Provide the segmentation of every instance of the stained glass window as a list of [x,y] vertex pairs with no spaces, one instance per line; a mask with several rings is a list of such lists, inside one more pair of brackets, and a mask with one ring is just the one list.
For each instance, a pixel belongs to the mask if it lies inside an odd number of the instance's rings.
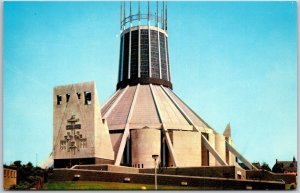
[[151,39],[151,68],[152,78],[160,78],[159,67],[159,61],[158,44],[158,35],[157,31],[152,30],[150,31]]
[[161,65],[162,79],[168,80],[167,79],[167,73],[166,58],[165,40],[165,38],[164,34],[160,32],[159,34],[160,42],[160,51]]
[[141,39],[140,44],[140,54],[141,60],[140,58],[141,70],[140,68],[141,77],[149,77],[149,41],[148,30],[141,30],[141,36],[140,34]]
[[138,76],[138,49],[139,35],[138,30],[136,30],[131,32],[131,56],[130,63],[131,67],[130,70],[131,78],[137,78]]
[[124,52],[123,67],[123,80],[126,79],[128,79],[128,61],[129,57],[128,59],[129,55],[129,33],[127,33],[125,34],[124,43]]

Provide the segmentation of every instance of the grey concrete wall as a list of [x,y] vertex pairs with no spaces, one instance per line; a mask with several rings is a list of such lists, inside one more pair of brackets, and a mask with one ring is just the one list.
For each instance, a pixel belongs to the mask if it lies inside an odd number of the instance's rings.
[[[181,182],[187,182],[188,186],[193,186],[210,189],[234,190],[232,189],[241,190],[245,190],[250,188],[254,190],[277,189],[285,189],[285,183],[275,182],[260,181],[248,180],[239,180],[219,178],[200,177],[182,176],[162,175],[158,175],[158,185],[173,185],[180,186]],[[60,169],[55,169],[52,176],[47,179],[51,182],[60,181],[70,181],[74,179],[74,175],[81,175],[79,180],[86,181],[92,181],[115,182],[124,182],[124,178],[130,178],[130,183],[147,184],[154,184],[154,174],[139,174],[119,173],[115,173],[103,171],[74,170]]]
[[111,141],[113,146],[114,156],[114,158],[116,158],[121,142],[123,135],[123,133],[114,133],[110,134]]
[[[245,170],[238,166],[234,166],[235,168],[235,179],[246,179],[246,170]],[[227,166],[230,167],[232,166]]]
[[95,88],[94,101],[94,115],[95,119],[93,120],[95,125],[94,130],[95,136],[95,157],[108,159],[113,160],[114,160],[114,153],[112,144],[110,136],[108,127],[106,119],[102,119],[101,111],[97,95],[97,91]]
[[[209,137],[209,140],[208,140],[210,144],[211,144],[214,149],[215,147],[215,134],[213,133],[208,133]],[[217,162],[214,156],[210,153],[209,154],[209,166],[216,166],[216,162]]]
[[[94,131],[94,101],[94,82],[84,83],[73,85],[69,85],[59,86],[54,88],[53,101],[53,107],[54,111],[53,118],[53,142],[54,148],[53,155],[54,159],[80,158],[89,157],[94,157],[95,153],[94,144],[95,144]],[[78,124],[81,124],[82,129],[78,130],[84,138],[87,138],[87,143],[85,148],[81,149],[74,155],[66,149],[62,150],[60,147],[60,142],[68,133],[72,134],[70,130],[66,130],[67,120],[71,118],[72,115],[76,115],[79,120]],[[84,105],[84,92],[90,91],[92,95],[92,101],[90,105]],[[62,98],[61,104],[57,106],[57,95],[60,95]],[[81,98],[78,100],[76,92],[81,94]],[[66,94],[71,94],[68,103]]]
[[199,132],[183,131],[171,131],[172,135],[170,135],[171,140],[173,145],[174,152],[177,160],[177,167],[192,166],[201,166],[201,133]]
[[120,166],[110,165],[104,164],[105,165],[101,164],[102,165],[77,165],[72,168],[72,169],[76,169],[91,170],[108,171],[113,172],[130,173],[139,173],[139,169],[137,168],[128,167]]
[[[236,158],[234,154],[232,153],[226,148],[227,153],[228,151],[229,156],[229,160],[228,165],[234,165],[235,164],[235,160]],[[233,141],[231,137],[229,137],[228,142],[230,145],[234,146]]]
[[148,129],[150,128],[146,129],[131,130],[131,137],[132,159],[132,163],[133,167],[146,168],[154,168],[154,161],[152,157],[152,155],[156,154],[160,156],[159,157],[157,163],[159,163],[161,158],[160,154],[161,146],[161,131],[157,129]]
[[[95,83],[93,82],[86,82],[88,83],[70,84],[71,85],[58,86],[54,88],[53,99],[53,159],[66,159],[89,158],[93,157],[113,160],[114,158],[112,146],[111,144],[107,126],[102,120]],[[67,120],[71,118],[74,114],[79,121],[75,124],[80,124],[81,128],[75,130],[75,134],[81,135],[86,140],[84,145],[80,142],[76,143],[76,148],[74,152],[70,151],[67,144],[65,149],[61,144],[61,141],[64,141],[66,136],[69,134],[74,138],[74,134],[71,130],[67,130],[66,126],[70,124]],[[85,104],[85,92],[91,92],[91,100],[89,104]],[[60,95],[62,99],[60,105],[57,104],[57,96]],[[71,95],[70,96],[67,102],[67,94]],[[79,93],[81,97],[77,97]]]
[[[219,154],[221,158],[225,161],[226,161],[226,153],[225,138],[222,134],[216,134],[215,137],[215,148],[216,150]],[[216,161],[216,166],[220,166],[221,165],[217,162]]]
[[247,179],[258,180],[269,180],[280,181],[282,180],[288,184],[295,183],[297,182],[297,178],[296,175],[291,174],[287,174],[279,173],[281,174],[270,172],[265,170],[261,170],[253,171],[255,170],[248,171],[247,169],[246,173],[246,177]]
[[[234,166],[208,166],[206,167],[191,167],[171,168],[160,168],[158,169],[158,173],[162,174],[175,175],[194,176],[209,177],[228,178],[235,179],[236,177],[236,167]],[[154,169],[139,169],[140,173],[154,173]]]

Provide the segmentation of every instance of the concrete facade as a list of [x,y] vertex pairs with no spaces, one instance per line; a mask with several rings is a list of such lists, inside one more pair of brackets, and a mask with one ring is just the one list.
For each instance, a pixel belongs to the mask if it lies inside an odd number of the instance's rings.
[[90,82],[86,83],[82,83],[62,86],[55,87],[53,97],[53,107],[54,111],[53,118],[53,151],[54,165],[60,161],[58,160],[70,160],[70,162],[77,159],[94,158],[108,160],[112,160],[114,159],[112,146],[106,122],[102,119],[96,90],[94,82]]
[[[209,153],[209,166],[214,166],[218,165],[216,164],[216,160],[212,153],[210,151]],[[214,149],[215,147],[215,134],[213,133],[209,133],[208,135],[210,144],[211,144]]]
[[201,135],[199,132],[181,131],[172,131],[171,133],[170,131],[170,136],[173,146],[175,154],[176,157],[178,162],[177,167],[181,167],[190,166],[190,167],[195,166],[201,166]]
[[[235,165],[236,163],[236,158],[234,154],[227,149],[229,148],[226,148],[226,161],[228,165]],[[231,145],[234,146],[233,141],[231,138],[232,137],[225,137],[226,141]]]
[[[153,168],[154,166],[154,160],[152,159],[152,155],[157,154],[155,155],[160,155],[161,146],[161,131],[156,129],[142,129],[138,130],[131,130],[131,134],[132,160],[132,165],[133,167],[142,168]],[[160,162],[160,156],[158,162]]]
[[[225,141],[225,137],[221,134],[216,134],[215,137],[215,148],[216,150],[219,154],[223,160],[226,160],[226,152]],[[216,165],[218,166],[222,165],[221,164],[220,165],[217,161]]]

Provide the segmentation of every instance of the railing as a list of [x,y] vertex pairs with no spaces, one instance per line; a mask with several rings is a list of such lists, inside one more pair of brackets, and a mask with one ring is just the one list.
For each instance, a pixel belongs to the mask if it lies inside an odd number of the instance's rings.
[[[140,25],[141,22],[143,22],[147,21],[147,24],[154,22],[155,26],[159,27],[165,30],[166,30],[167,26],[167,20],[164,18],[155,14],[134,14],[136,15],[131,15],[122,20],[120,26],[121,24],[121,29],[125,30],[126,29],[132,26],[135,26]],[[135,21],[139,21],[139,23],[135,25],[133,22]],[[127,24],[132,24],[130,25],[127,28]]]

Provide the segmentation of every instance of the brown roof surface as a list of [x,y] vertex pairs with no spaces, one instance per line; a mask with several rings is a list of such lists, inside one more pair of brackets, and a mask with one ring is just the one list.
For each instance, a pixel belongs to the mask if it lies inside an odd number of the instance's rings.
[[[101,109],[102,117],[106,118],[110,130],[115,130],[124,129],[128,122],[130,129],[140,129],[146,126],[150,128],[159,128],[163,127],[169,129],[193,130],[193,124],[197,129],[200,128],[209,129],[210,127],[179,98],[175,95],[171,89],[157,85],[141,85],[137,86],[130,86],[123,89],[119,90],[105,103]],[[131,116],[129,116],[129,112],[131,112]]]

